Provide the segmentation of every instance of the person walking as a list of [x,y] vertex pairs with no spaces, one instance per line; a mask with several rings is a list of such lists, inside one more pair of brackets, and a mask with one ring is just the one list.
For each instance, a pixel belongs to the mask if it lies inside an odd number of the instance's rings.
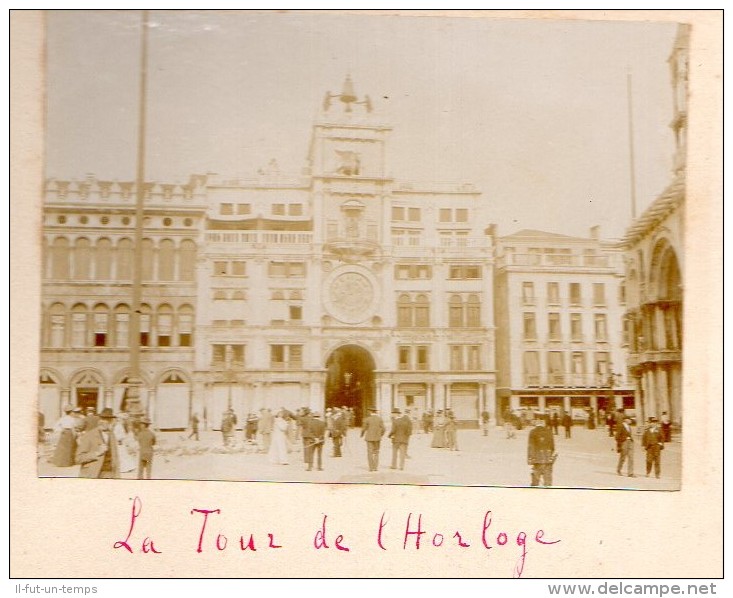
[[446,439],[446,431],[447,419],[442,410],[438,410],[432,422],[433,428],[433,435],[431,445],[432,448],[444,448],[447,446]]
[[391,469],[395,469],[404,470],[404,466],[409,440],[413,430],[413,424],[411,419],[408,414],[402,415],[399,409],[394,408],[391,413],[395,416],[392,422],[392,426],[388,436],[392,441],[392,458]]
[[150,428],[151,421],[147,418],[143,418],[139,422],[140,427],[136,436],[138,447],[138,472],[137,477],[139,480],[146,479],[151,479],[154,453],[154,446],[156,443],[156,435]]
[[382,436],[385,434],[385,427],[383,421],[378,415],[376,409],[372,408],[368,417],[364,420],[360,436],[365,438],[367,449],[368,465],[370,473],[378,471],[380,445]]
[[234,444],[234,433],[237,421],[236,415],[232,408],[228,408],[222,415],[221,429],[224,447],[228,447]]
[[659,425],[657,418],[649,417],[649,424],[645,430],[642,439],[642,446],[646,452],[646,475],[648,478],[653,469],[656,478],[659,478],[661,473],[661,452],[664,448],[663,432]]
[[627,473],[628,477],[635,477],[634,472],[634,447],[633,436],[631,428],[631,418],[627,416],[622,423],[617,428],[615,437],[617,446],[617,451],[619,455],[617,466],[617,474],[622,476],[622,468],[625,462],[627,463]]
[[84,431],[79,438],[76,453],[76,462],[81,465],[79,478],[119,478],[119,472],[118,443],[111,428],[115,418],[112,409],[107,407],[100,413],[96,427]]
[[344,413],[341,409],[335,408],[332,420],[332,426],[330,432],[333,448],[332,457],[342,457],[342,445],[344,437],[347,431],[347,421]]
[[275,416],[273,420],[272,437],[270,447],[268,451],[268,458],[271,463],[275,464],[286,465],[289,463],[288,458],[288,441],[287,436],[288,422],[282,409]]
[[187,439],[194,437],[196,441],[200,441],[199,434],[199,426],[200,422],[198,414],[195,411],[191,416],[190,421],[190,425],[191,431]]
[[507,409],[504,413],[503,420],[503,425],[505,432],[506,439],[515,438],[516,433],[515,418],[514,413]]
[[532,467],[531,476],[531,486],[535,487],[540,485],[541,480],[543,486],[552,486],[553,482],[553,466],[556,458],[554,441],[554,437],[543,418],[538,418],[534,420],[534,427],[530,432],[528,436],[528,449],[527,458],[528,464]]
[[482,432],[483,436],[488,436],[490,416],[489,412],[485,409],[481,414],[481,424]]
[[560,419],[557,411],[555,409],[552,414],[551,419],[550,421],[553,435],[558,435],[559,428],[560,424]]
[[565,411],[562,416],[561,423],[565,430],[565,438],[571,438],[571,431],[573,423],[572,418],[569,412]]
[[457,422],[454,414],[450,409],[447,413],[445,430],[446,446],[450,451],[458,451],[457,432]]
[[260,443],[260,447],[259,452],[268,453],[270,449],[272,429],[273,431],[274,417],[269,409],[263,407],[260,411],[260,417],[258,421],[258,427],[257,431]]
[[315,461],[318,471],[323,471],[322,459],[323,446],[325,442],[326,424],[319,412],[313,412],[306,420],[304,425],[303,434],[305,456],[306,470],[311,471]]
[[57,439],[55,449],[51,461],[56,467],[69,467],[75,465],[75,456],[77,448],[77,433],[80,419],[73,416],[73,407],[69,405],[64,409],[65,413],[56,423],[54,427],[54,435]]

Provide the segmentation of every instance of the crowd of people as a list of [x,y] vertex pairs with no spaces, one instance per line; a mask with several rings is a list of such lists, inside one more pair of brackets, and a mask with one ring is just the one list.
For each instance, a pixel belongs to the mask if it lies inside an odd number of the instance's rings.
[[[55,447],[49,461],[57,467],[68,467],[79,466],[79,477],[104,478],[118,478],[120,474],[132,472],[137,468],[137,479],[150,479],[152,475],[152,465],[156,440],[155,433],[150,429],[151,421],[145,417],[135,418],[124,412],[117,415],[108,407],[97,413],[95,409],[90,407],[85,412],[80,408],[69,405],[64,408],[64,415],[56,422],[51,431],[50,441]],[[39,428],[39,438],[43,443],[47,440],[46,436]]]
[[[265,408],[249,413],[241,423],[231,407],[223,412],[220,425],[223,448],[264,454],[273,465],[288,465],[301,459],[306,471],[323,470],[323,454],[329,440],[331,458],[342,458],[348,432],[357,424],[354,409],[345,407],[328,407],[323,413],[303,407],[293,412],[283,408],[275,411]],[[127,413],[114,414],[109,407],[97,413],[91,408],[84,413],[80,407],[67,406],[52,430],[53,454],[48,460],[58,467],[80,466],[79,477],[119,477],[136,469],[138,479],[151,479],[156,437],[146,417],[133,417]],[[428,437],[430,448],[458,451],[458,422],[453,410],[426,411],[420,414],[414,410],[394,408],[388,422],[372,408],[361,423],[361,436],[365,442],[367,465],[370,472],[378,471],[381,443],[385,436],[392,442],[391,469],[403,470],[409,455],[409,441],[414,432],[422,432]],[[527,437],[527,462],[531,469],[531,486],[553,485],[553,466],[557,458],[555,439],[561,427],[565,428],[564,438],[572,439],[573,419],[567,411],[552,409],[541,414],[520,409],[502,413],[502,423],[507,439],[515,438],[517,431],[527,426],[532,428]],[[619,476],[626,466],[626,475],[634,478],[634,446],[638,442],[646,454],[646,475],[661,476],[661,456],[665,444],[671,440],[671,426],[665,411],[660,422],[656,417],[650,417],[642,428],[635,427],[634,419],[622,409],[597,415],[604,418],[618,454],[616,470]],[[194,412],[190,419],[190,431],[186,439],[200,440],[201,417]],[[479,424],[483,437],[489,434],[491,415],[485,411],[480,414]],[[39,416],[39,442],[48,441]]]

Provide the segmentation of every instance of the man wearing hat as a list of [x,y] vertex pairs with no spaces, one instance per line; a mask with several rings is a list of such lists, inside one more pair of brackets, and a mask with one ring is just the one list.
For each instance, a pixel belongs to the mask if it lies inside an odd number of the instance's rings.
[[546,422],[544,418],[540,417],[534,420],[534,427],[530,432],[528,438],[528,464],[532,467],[531,478],[531,486],[539,486],[541,479],[544,486],[552,486],[552,470],[556,457],[555,452],[554,437],[552,431],[546,426]]
[[393,417],[392,426],[390,431],[388,437],[392,439],[392,460],[391,469],[398,469],[403,470],[410,436],[412,432],[412,422],[408,414],[402,415],[399,409],[396,408],[392,410]]
[[136,435],[139,450],[138,463],[138,479],[151,479],[152,465],[154,453],[154,446],[156,442],[156,437],[153,431],[149,428],[151,421],[145,417],[139,421],[140,427]]
[[376,408],[370,408],[370,414],[363,422],[361,433],[361,437],[365,438],[367,446],[368,466],[370,472],[377,472],[379,461],[379,452],[381,439],[386,430],[382,419],[378,416]]
[[99,416],[98,422],[94,428],[87,429],[79,436],[76,454],[76,462],[81,465],[79,477],[84,478],[119,478],[119,460],[117,448],[118,444],[112,429],[112,423],[115,418],[113,411],[108,407],[103,409]]
[[631,425],[631,417],[625,416],[622,423],[617,426],[615,438],[619,455],[617,466],[617,474],[622,475],[622,469],[624,462],[627,462],[627,475],[634,478],[634,446]]
[[648,478],[653,468],[656,478],[660,478],[661,468],[661,451],[664,447],[664,436],[656,417],[649,417],[647,426],[642,437],[642,445],[646,452],[646,475]]
[[303,435],[306,469],[307,471],[311,471],[313,466],[314,456],[316,456],[317,470],[323,471],[322,462],[322,451],[325,440],[326,425],[319,412],[313,412],[304,421]]

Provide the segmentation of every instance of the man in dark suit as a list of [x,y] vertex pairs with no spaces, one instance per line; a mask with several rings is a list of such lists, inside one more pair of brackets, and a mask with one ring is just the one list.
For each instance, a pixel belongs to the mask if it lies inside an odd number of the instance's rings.
[[621,473],[624,462],[627,462],[627,475],[634,478],[634,447],[633,436],[631,426],[631,417],[625,417],[622,423],[617,426],[615,437],[617,445],[617,450],[619,457],[617,467],[617,475],[623,475]]
[[342,457],[342,450],[341,450],[343,439],[347,431],[347,425],[345,413],[340,409],[336,408],[332,419],[332,426],[330,432],[333,445],[333,457]]
[[556,457],[555,452],[554,437],[552,431],[546,426],[546,422],[544,418],[537,418],[534,422],[534,427],[530,432],[528,438],[528,464],[532,467],[531,478],[531,486],[538,486],[541,478],[544,486],[552,486],[552,473],[554,462]]
[[303,436],[305,456],[306,470],[311,472],[315,456],[318,471],[323,471],[322,462],[322,451],[325,440],[326,424],[323,420],[319,412],[314,412],[304,420]]
[[388,435],[392,440],[392,462],[391,469],[398,469],[403,470],[409,439],[412,433],[412,422],[408,414],[402,415],[399,409],[393,409],[392,413],[394,417],[391,430]]
[[646,452],[646,475],[648,478],[653,468],[656,478],[660,478],[661,468],[661,452],[664,448],[664,434],[658,423],[657,418],[650,416],[648,425],[642,437],[642,445]]
[[119,478],[119,459],[117,449],[118,444],[111,427],[115,417],[112,409],[106,407],[100,413],[97,425],[93,428],[86,430],[79,436],[76,453],[76,463],[81,465],[79,477],[84,478]]
[[156,436],[149,428],[151,421],[144,417],[140,422],[140,428],[136,436],[139,449],[138,472],[138,479],[151,479],[152,465],[154,453],[154,446],[156,442]]
[[379,458],[379,454],[381,439],[386,430],[382,420],[378,415],[376,409],[372,408],[369,415],[363,422],[361,433],[361,437],[365,438],[367,445],[368,466],[370,472],[375,472],[378,470]]

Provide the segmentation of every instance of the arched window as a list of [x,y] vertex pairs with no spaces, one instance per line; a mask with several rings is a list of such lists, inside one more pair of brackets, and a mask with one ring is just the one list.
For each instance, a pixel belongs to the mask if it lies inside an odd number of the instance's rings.
[[399,296],[397,308],[398,309],[397,318],[397,325],[400,327],[412,327],[412,305],[410,297],[405,294]]
[[473,294],[468,296],[466,314],[466,325],[469,327],[481,327],[481,307],[479,297]]
[[184,305],[179,308],[178,315],[178,345],[182,347],[189,347],[193,345],[192,332],[193,334],[194,311],[192,306],[188,305]]
[[88,345],[87,340],[87,309],[85,305],[81,304],[76,304],[72,309],[71,336],[71,346],[77,348],[85,347]]
[[179,280],[184,281],[195,281],[195,271],[197,255],[197,250],[196,245],[192,240],[185,239],[180,243]]
[[115,308],[114,317],[114,342],[116,347],[120,348],[129,346],[129,336],[130,314],[130,310],[129,306],[125,304],[121,304]]
[[93,347],[104,347],[108,346],[109,334],[109,311],[107,306],[103,304],[99,304],[94,307],[93,332]]
[[134,261],[133,250],[133,245],[131,240],[127,238],[122,238],[117,245],[117,272],[116,279],[122,281],[127,281],[132,279],[133,261]]
[[430,326],[430,303],[428,297],[423,294],[418,294],[415,300],[414,309],[414,326],[424,328]]
[[110,240],[106,238],[103,238],[98,240],[96,244],[95,267],[95,280],[110,280],[112,277],[111,273],[112,257],[112,244]]
[[454,328],[463,327],[463,305],[461,297],[458,295],[452,295],[449,300],[449,327]]
[[139,343],[141,347],[146,347],[150,346],[151,315],[152,311],[150,306],[146,304],[142,304],[140,308],[139,321]]
[[154,262],[154,245],[152,240],[148,239],[143,239],[141,244],[142,252],[142,280],[147,281],[153,280]]
[[66,315],[64,305],[60,303],[55,303],[50,307],[48,325],[49,323],[48,346],[55,348],[60,348],[65,346],[65,335]]
[[86,238],[81,238],[76,240],[74,251],[74,280],[89,280],[91,277],[91,246],[90,241]]
[[173,327],[173,310],[171,306],[167,304],[163,304],[158,309],[156,317],[157,341],[157,347],[169,347],[172,345]]
[[51,252],[51,279],[64,280],[69,278],[70,267],[69,262],[69,243],[66,238],[61,237],[54,239]]
[[159,245],[158,258],[159,262],[158,269],[158,280],[165,281],[173,281],[175,276],[175,247],[173,241],[169,239],[163,239]]

